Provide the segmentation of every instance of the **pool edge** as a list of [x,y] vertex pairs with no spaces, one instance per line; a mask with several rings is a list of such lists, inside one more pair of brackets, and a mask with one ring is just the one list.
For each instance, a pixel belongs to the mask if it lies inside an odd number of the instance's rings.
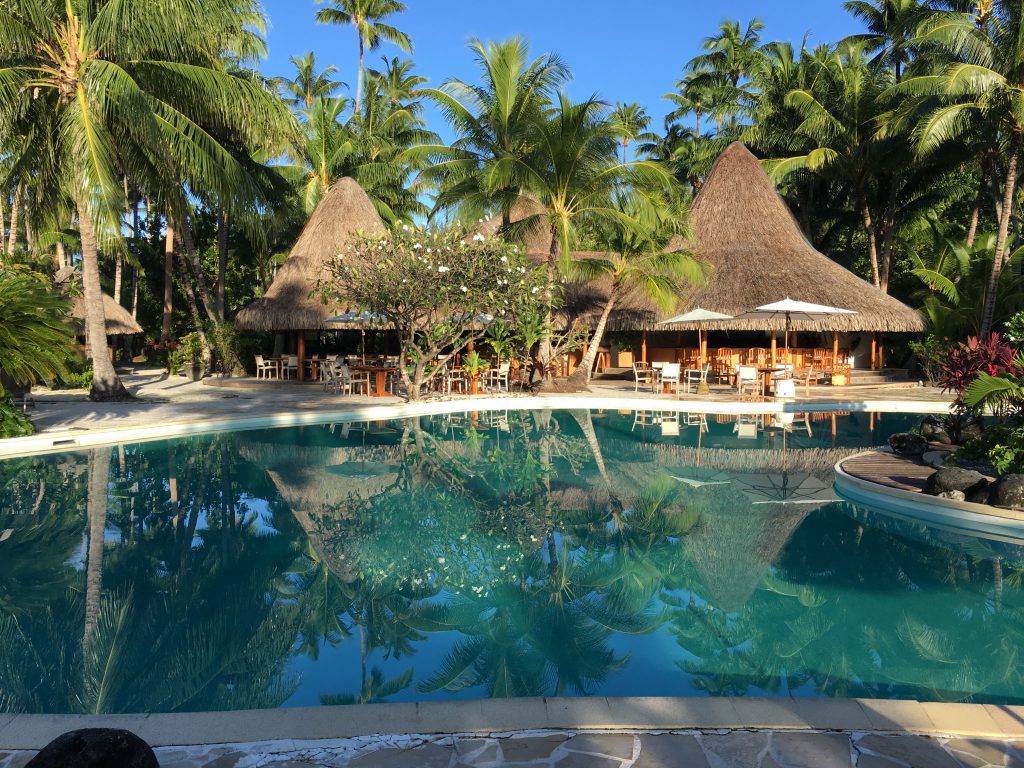
[[194,419],[167,423],[106,429],[45,432],[26,437],[0,439],[0,459],[76,450],[97,446],[151,441],[228,430],[249,430],[310,425],[351,420],[380,420],[446,413],[474,411],[546,409],[559,410],[618,409],[639,410],[680,411],[711,414],[752,414],[844,412],[907,413],[949,413],[950,403],[936,401],[885,400],[852,402],[842,401],[779,401],[759,403],[658,400],[624,397],[587,397],[547,395],[541,396],[493,398],[358,406],[340,409],[291,411],[264,416],[233,416]]
[[0,750],[39,750],[62,732],[85,727],[123,728],[133,731],[154,747],[255,743],[275,741],[311,741],[387,735],[486,734],[552,730],[633,732],[737,730],[874,732],[1009,739],[1024,737],[1024,707],[1015,706],[856,699],[662,698],[551,698],[356,705],[352,706],[146,715],[0,715]]

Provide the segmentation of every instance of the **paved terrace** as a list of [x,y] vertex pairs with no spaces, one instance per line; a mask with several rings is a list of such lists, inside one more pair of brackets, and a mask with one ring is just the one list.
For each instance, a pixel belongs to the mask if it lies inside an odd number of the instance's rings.
[[[126,727],[155,747],[162,768],[232,768],[324,766],[335,768],[709,768],[985,768],[992,766],[1024,766],[1024,708],[1015,707],[860,700],[595,698],[577,699],[518,699],[215,713],[65,717],[0,714],[0,768],[21,768],[41,746],[66,729],[95,726]],[[359,736],[383,731],[394,735]]]
[[[137,402],[101,404],[90,402],[82,390],[52,391],[37,389],[34,394],[37,407],[29,409],[29,414],[41,432],[56,435],[125,429],[161,424],[177,424],[222,419],[266,416],[273,413],[311,413],[365,406],[379,406],[405,402],[397,397],[375,398],[327,393],[316,384],[281,383],[265,384],[249,380],[210,381],[193,383],[180,376],[168,378],[163,370],[142,370],[124,377],[125,386],[138,398]],[[792,407],[797,411],[802,403],[819,409],[830,403],[869,410],[872,403],[899,401],[918,404],[924,410],[947,405],[952,399],[936,388],[883,386],[870,388],[821,386],[811,388],[808,397],[800,387]],[[635,391],[631,381],[598,381],[593,384],[590,393],[549,395],[550,399],[579,400],[586,397],[637,398],[654,408],[679,401],[671,396]],[[735,404],[738,399],[730,387],[712,387],[711,395],[687,395],[682,399],[706,409],[717,403]],[[447,400],[463,400],[469,406],[474,398],[456,396]],[[522,397],[517,392],[509,397]]]

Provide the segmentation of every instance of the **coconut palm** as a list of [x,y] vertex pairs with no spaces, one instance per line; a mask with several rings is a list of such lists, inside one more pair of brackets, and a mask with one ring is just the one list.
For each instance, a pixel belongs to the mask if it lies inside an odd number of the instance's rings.
[[99,273],[99,249],[124,250],[120,216],[127,207],[123,182],[125,175],[162,194],[179,213],[187,207],[181,183],[183,174],[227,185],[237,178],[237,163],[201,125],[233,126],[246,138],[276,118],[264,84],[225,68],[224,47],[243,39],[252,3],[245,0],[215,0],[200,4],[190,0],[143,0],[132,4],[132,12],[147,23],[123,24],[123,6],[115,1],[59,3],[55,0],[15,0],[0,7],[0,103],[3,146],[12,147],[11,136],[25,137],[17,146],[20,166],[34,168],[37,197],[73,200],[81,239],[86,332],[91,344],[94,376],[90,396],[98,401],[128,397],[106,353],[104,319]]
[[318,0],[318,2],[327,3],[328,7],[319,9],[315,19],[321,23],[345,25],[354,25],[358,37],[359,57],[354,114],[360,114],[363,100],[364,66],[364,55],[366,50],[374,51],[385,41],[394,44],[407,53],[412,52],[412,41],[407,34],[383,22],[388,17],[406,10],[405,4],[396,0]]
[[913,58],[913,41],[917,25],[926,11],[925,5],[919,0],[847,0],[844,5],[847,11],[863,22],[867,29],[866,33],[848,39],[863,41],[869,50],[876,51],[875,63],[884,66],[893,72],[895,80],[899,81]]
[[623,218],[614,222],[611,236],[607,238],[608,254],[603,258],[594,258],[573,262],[574,272],[591,280],[603,278],[610,281],[608,293],[585,354],[579,366],[569,378],[579,386],[588,387],[603,336],[612,312],[628,292],[654,302],[662,312],[670,312],[688,286],[701,285],[706,277],[702,264],[695,256],[684,250],[666,250],[671,237],[685,231],[685,213],[667,202],[659,201],[654,205],[637,195],[620,195],[616,205]]
[[976,6],[976,12],[935,11],[920,26],[914,42],[932,47],[948,58],[949,62],[936,73],[910,78],[892,89],[893,95],[938,100],[939,104],[928,112],[915,129],[916,148],[920,155],[927,155],[967,134],[979,131],[982,125],[995,126],[998,138],[996,148],[1003,171],[1002,195],[997,207],[998,221],[997,238],[980,332],[985,336],[992,331],[1001,276],[1008,260],[1010,223],[1013,213],[1024,133],[1024,10],[1016,0],[993,0]]
[[693,74],[689,85],[694,91],[703,93],[708,99],[710,112],[715,115],[718,134],[722,132],[723,124],[728,120],[731,128],[735,128],[737,118],[749,110],[753,97],[746,84],[752,74],[761,64],[760,32],[764,29],[763,23],[757,19],[751,19],[744,30],[740,22],[727,20],[722,22],[716,35],[707,37],[703,43],[705,53],[693,58],[686,67]]
[[[481,214],[496,207],[503,217],[503,225],[509,225],[512,210],[519,199],[522,183],[517,174],[508,175],[507,167],[522,161],[532,148],[534,123],[547,107],[553,92],[568,79],[569,72],[561,60],[551,54],[530,60],[527,41],[519,36],[500,42],[471,41],[469,45],[481,75],[480,84],[472,84],[456,79],[447,80],[439,89],[427,89],[422,92],[437,104],[457,135],[451,146],[425,145],[414,150],[417,156],[431,159],[433,163],[424,173],[425,178],[439,187],[435,208],[439,210],[466,204]],[[495,168],[499,161],[505,161],[506,169],[500,180]]]
[[631,142],[637,141],[648,137],[647,130],[650,124],[650,118],[643,106],[637,103],[618,103],[609,116],[615,125],[622,145],[622,163],[628,162],[627,151]]
[[294,107],[310,111],[316,99],[334,97],[345,84],[332,78],[338,71],[334,65],[329,65],[318,72],[316,68],[315,53],[309,52],[300,57],[289,57],[296,70],[294,79],[278,78],[274,81],[288,103]]

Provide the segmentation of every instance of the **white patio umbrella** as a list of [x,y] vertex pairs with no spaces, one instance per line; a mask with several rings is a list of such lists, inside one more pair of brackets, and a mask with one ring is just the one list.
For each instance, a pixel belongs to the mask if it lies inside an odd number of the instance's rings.
[[661,322],[658,325],[667,325],[687,323],[698,323],[698,336],[700,355],[700,364],[702,368],[705,361],[705,339],[704,335],[706,328],[705,324],[719,321],[733,319],[733,316],[704,309],[698,306],[693,310]]
[[753,310],[739,314],[736,319],[774,319],[781,316],[785,316],[785,348],[788,354],[789,344],[789,334],[793,320],[804,321],[815,321],[824,319],[830,316],[858,314],[852,310],[794,300],[787,298],[781,301],[759,307]]
[[348,312],[331,318],[326,321],[329,324],[340,324],[359,325],[361,334],[361,354],[363,363],[365,364],[365,337],[366,327],[371,326],[379,326],[386,322],[386,318],[374,312],[365,311],[363,312]]

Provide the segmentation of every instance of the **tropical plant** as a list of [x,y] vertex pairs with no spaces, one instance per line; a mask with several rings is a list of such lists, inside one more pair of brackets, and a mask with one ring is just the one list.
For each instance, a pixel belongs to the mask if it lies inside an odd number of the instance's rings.
[[643,106],[637,103],[618,103],[609,115],[616,128],[622,147],[622,163],[628,162],[628,150],[630,143],[648,138],[647,128],[650,124],[650,118]]
[[50,383],[67,374],[67,363],[73,337],[67,322],[68,305],[65,299],[50,286],[44,277],[24,269],[0,263],[0,337],[0,403],[8,396],[5,386],[30,386],[41,380]]
[[759,19],[751,19],[744,30],[739,21],[726,20],[721,23],[717,34],[706,38],[703,43],[704,53],[692,59],[686,67],[692,74],[686,90],[706,95],[709,113],[713,115],[717,124],[717,134],[721,134],[726,122],[731,131],[736,129],[738,118],[747,113],[752,105],[753,95],[747,87],[747,82],[754,71],[760,66],[763,53],[760,44],[760,33],[765,27]]
[[944,56],[935,72],[910,78],[891,89],[893,95],[912,98],[911,107],[924,114],[913,131],[918,154],[927,155],[967,134],[983,134],[990,131],[997,137],[993,148],[1002,162],[1002,196],[997,201],[997,234],[980,331],[983,336],[991,332],[995,322],[996,304],[1002,274],[1010,253],[1010,222],[1014,213],[1024,122],[1024,10],[1016,0],[985,0],[966,10],[933,11],[918,27],[915,44],[933,48]]
[[274,82],[284,95],[288,103],[303,110],[311,110],[316,100],[334,97],[345,84],[330,77],[339,71],[334,65],[329,65],[318,72],[314,52],[309,52],[300,57],[289,57],[297,72],[293,79],[277,78]]
[[405,4],[396,0],[317,0],[329,6],[317,11],[316,18],[318,22],[327,24],[354,25],[358,39],[359,57],[354,113],[359,116],[362,107],[364,75],[364,55],[367,50],[372,51],[376,50],[382,42],[390,42],[408,53],[412,51],[412,41],[408,35],[394,27],[384,23],[385,18],[406,10]]
[[956,393],[954,407],[960,410],[975,410],[981,406],[981,397],[977,388],[971,398],[975,404],[967,401],[969,389],[980,376],[986,376],[990,387],[991,379],[1006,377],[1018,378],[1024,375],[1023,359],[1019,357],[1017,349],[1005,342],[999,334],[992,334],[984,338],[972,337],[951,350],[947,359],[943,365],[940,383],[944,390]]

